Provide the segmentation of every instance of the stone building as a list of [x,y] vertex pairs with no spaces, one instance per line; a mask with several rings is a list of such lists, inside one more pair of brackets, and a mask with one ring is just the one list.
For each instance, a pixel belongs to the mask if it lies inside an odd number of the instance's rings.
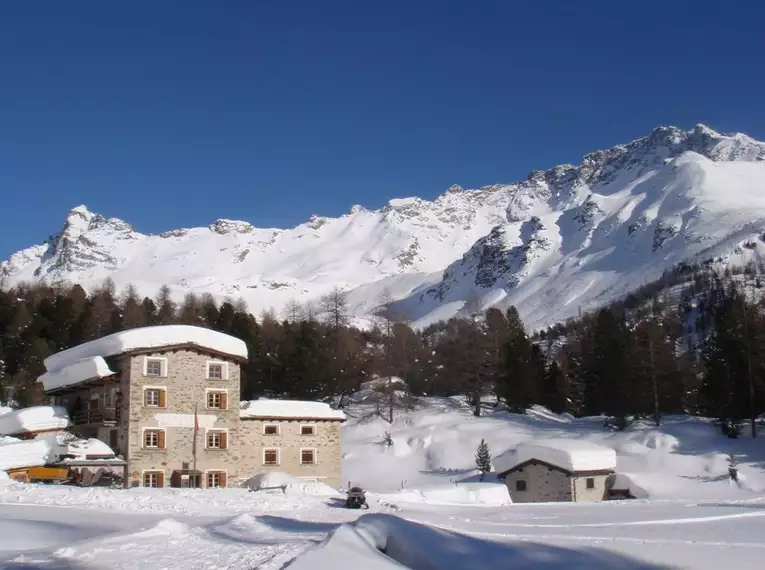
[[129,475],[125,486],[221,487],[234,486],[258,472],[276,469],[304,479],[318,480],[337,486],[340,482],[340,425],[344,418],[343,413],[317,402],[260,401],[240,403],[240,366],[248,360],[245,342],[225,334],[194,326],[170,325],[124,331],[54,354],[45,361],[46,373],[39,378],[53,403],[68,408],[74,426],[72,431],[83,437],[95,437],[107,443],[127,461]]
[[504,480],[513,502],[586,502],[601,501],[607,498],[606,483],[616,464],[616,456],[613,449],[584,441],[547,439],[541,441],[522,444],[495,458],[493,462],[497,476]]

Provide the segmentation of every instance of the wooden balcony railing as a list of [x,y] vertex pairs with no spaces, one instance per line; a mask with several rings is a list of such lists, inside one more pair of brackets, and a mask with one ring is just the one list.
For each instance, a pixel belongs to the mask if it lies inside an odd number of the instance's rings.
[[75,412],[72,416],[72,420],[75,425],[86,425],[97,424],[112,425],[116,423],[116,408],[107,408],[105,409],[98,409]]

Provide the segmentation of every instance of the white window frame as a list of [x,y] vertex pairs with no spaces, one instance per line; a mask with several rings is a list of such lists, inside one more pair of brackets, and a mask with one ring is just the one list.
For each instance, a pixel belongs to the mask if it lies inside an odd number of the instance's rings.
[[[142,402],[142,407],[154,408],[163,409],[167,407],[167,387],[165,386],[144,385],[142,388],[142,393],[143,397]],[[161,408],[159,405],[159,397],[157,405],[152,405],[146,404],[146,390],[165,391],[165,407]]]
[[[141,487],[147,488],[164,488],[164,471],[159,469],[148,469],[141,471],[141,482],[140,480]],[[145,486],[145,477],[147,473],[157,474],[162,473],[163,475],[163,486],[161,487],[158,484],[156,487],[150,486]]]
[[[229,380],[229,375],[228,362],[220,360],[207,360],[205,366],[205,379],[209,381],[222,381]],[[221,378],[211,378],[209,375],[210,365],[221,365]]]
[[[262,435],[267,436],[273,437],[282,435],[281,434],[281,425],[278,423],[269,422],[271,423],[264,423],[262,429]],[[267,434],[266,431],[266,427],[268,426],[275,426],[277,431],[276,430],[276,434]]]
[[[167,377],[168,365],[168,361],[167,357],[145,356],[143,362],[143,376],[153,378]],[[148,374],[148,361],[160,361],[161,372],[159,376],[153,375]]]
[[226,488],[221,486],[214,487],[210,487],[207,485],[208,481],[208,475],[212,473],[221,474],[221,473],[225,475],[227,484],[228,486],[228,474],[227,470],[223,469],[209,469],[204,471],[204,478],[205,488]]
[[[229,409],[228,402],[228,389],[216,388],[205,388],[205,409],[214,410],[225,410]],[[220,408],[210,407],[208,398],[210,393],[225,393],[227,397],[227,408]]]
[[[167,434],[167,430],[165,428],[151,427],[142,428],[141,435],[141,448],[151,450],[162,450],[168,448]],[[165,448],[160,448],[158,444],[159,442],[159,437],[157,442],[157,446],[146,446],[146,431],[159,432],[165,432]]]
[[[317,428],[316,424],[301,424],[300,427],[300,435],[303,437],[309,437],[316,436],[317,432]],[[303,434],[302,431],[304,427],[311,427],[312,429],[312,433],[310,434]]]
[[[280,448],[276,447],[264,447],[262,453],[262,464],[265,466],[281,466],[281,453]],[[266,459],[265,457],[267,451],[276,451],[276,463],[266,463]]]
[[[317,449],[313,447],[306,447],[304,448],[300,448],[300,455],[299,460],[301,466],[306,465],[317,465],[318,463]],[[313,462],[309,463],[305,463],[303,460],[303,451],[311,451],[313,454]]]
[[[229,430],[226,428],[205,428],[205,449],[216,451],[227,451],[230,447],[230,443]],[[209,447],[209,435],[212,433],[226,433],[227,446],[225,448],[219,447]],[[214,471],[220,471],[218,470],[211,470]]]

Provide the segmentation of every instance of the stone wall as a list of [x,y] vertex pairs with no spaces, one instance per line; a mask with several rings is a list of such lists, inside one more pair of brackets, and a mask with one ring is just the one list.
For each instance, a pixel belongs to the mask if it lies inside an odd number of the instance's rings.
[[[121,426],[121,437],[127,436],[127,459],[132,484],[140,484],[143,470],[162,471],[165,475],[165,485],[169,485],[172,472],[183,468],[185,462],[191,469],[193,461],[194,413],[197,405],[199,429],[197,437],[197,467],[198,471],[217,470],[226,472],[228,485],[232,485],[242,477],[240,470],[243,466],[238,452],[239,444],[240,372],[239,365],[231,361],[226,362],[228,374],[221,380],[207,380],[207,362],[222,360],[191,350],[173,351],[127,356],[124,370],[129,376],[129,390],[123,394],[123,401],[129,409]],[[143,432],[148,428],[165,429],[165,449],[144,449],[143,444]],[[206,449],[206,433],[208,429],[227,430],[228,450]],[[144,391],[146,387],[166,388],[165,408],[144,406]],[[207,409],[207,393],[210,389],[227,391],[227,410]],[[163,359],[166,365],[164,377],[144,375],[145,359]]]
[[[341,466],[340,421],[266,421],[255,419],[242,419],[240,427],[240,452],[242,464],[253,474],[265,471],[278,471],[287,473],[300,478],[314,479],[334,487],[341,487]],[[264,449],[279,449],[279,465],[264,465]],[[315,465],[301,465],[301,452],[302,448],[315,450]],[[278,425],[278,435],[264,435],[264,425]],[[301,435],[302,425],[314,425],[314,435]]]
[[[509,473],[505,476],[505,482],[513,502],[521,503],[526,502],[549,502],[572,501],[572,486],[570,478],[567,474],[559,470],[550,468],[542,464],[531,463],[516,471]],[[526,491],[517,491],[516,481],[526,481]]]
[[[572,482],[574,497],[577,502],[590,502],[603,501],[606,497],[606,481],[609,474],[598,474],[594,475],[588,475],[576,476],[572,478]],[[595,487],[587,490],[587,479],[592,479]]]

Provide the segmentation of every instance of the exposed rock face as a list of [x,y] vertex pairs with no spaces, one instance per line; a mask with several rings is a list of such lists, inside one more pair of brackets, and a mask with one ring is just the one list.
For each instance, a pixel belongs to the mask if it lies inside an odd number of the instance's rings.
[[731,263],[742,262],[765,247],[760,237],[765,231],[765,145],[741,134],[722,135],[700,124],[690,131],[658,126],[649,136],[586,155],[579,165],[562,165],[543,171],[534,171],[523,181],[470,190],[454,185],[432,202],[419,198],[395,199],[376,212],[355,205],[340,219],[315,215],[294,229],[260,229],[244,221],[218,220],[208,227],[171,230],[159,235],[143,235],[121,220],[99,216],[81,205],[70,212],[61,231],[41,244],[19,251],[0,264],[0,276],[7,285],[24,280],[79,282],[86,287],[97,285],[108,276],[120,286],[134,282],[148,295],[165,283],[180,295],[189,292],[243,296],[253,311],[280,309],[292,300],[310,301],[336,286],[349,290],[352,307],[359,316],[375,312],[383,285],[399,301],[401,311],[420,324],[457,314],[469,298],[481,297],[483,307],[515,304],[531,325],[544,324],[575,314],[576,310],[622,295],[677,263],[718,256]]

